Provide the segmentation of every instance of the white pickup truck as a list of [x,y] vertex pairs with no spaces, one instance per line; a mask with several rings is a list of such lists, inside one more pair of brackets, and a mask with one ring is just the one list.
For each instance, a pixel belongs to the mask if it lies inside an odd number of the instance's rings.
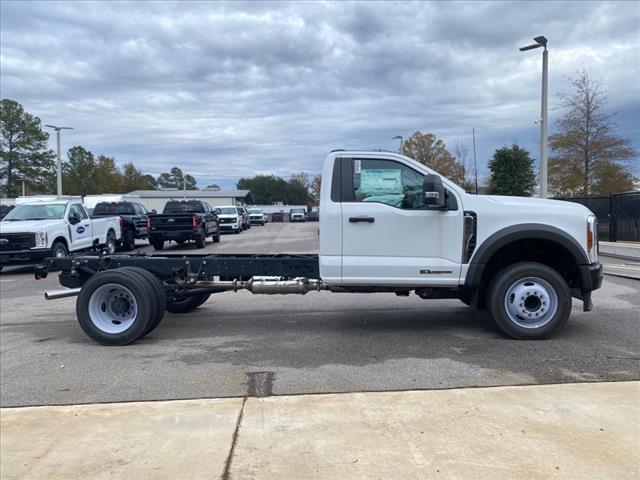
[[582,300],[585,312],[592,308],[591,292],[602,285],[602,268],[597,259],[596,219],[590,210],[575,203],[533,198],[472,195],[418,162],[397,154],[381,152],[335,151],[327,156],[323,169],[320,210],[320,255],[268,254],[234,254],[138,256],[123,255],[58,259],[36,268],[36,278],[44,278],[52,265],[62,270],[60,281],[67,289],[45,294],[50,299],[78,295],[76,310],[81,327],[91,338],[105,345],[125,345],[149,333],[160,323],[165,310],[180,314],[195,309],[216,292],[245,289],[255,293],[277,294],[290,293],[303,294],[316,290],[365,293],[387,292],[402,296],[414,294],[424,299],[457,298],[474,308],[487,309],[501,330],[516,339],[541,339],[550,336],[567,322],[572,308],[572,297]]
[[95,246],[103,247],[111,254],[115,253],[116,245],[122,234],[120,218],[116,216],[91,219],[82,203],[77,200],[62,200],[42,201],[21,204],[12,210],[0,223],[0,269],[4,266],[34,264],[48,257],[65,257],[70,253],[76,253],[88,250]]

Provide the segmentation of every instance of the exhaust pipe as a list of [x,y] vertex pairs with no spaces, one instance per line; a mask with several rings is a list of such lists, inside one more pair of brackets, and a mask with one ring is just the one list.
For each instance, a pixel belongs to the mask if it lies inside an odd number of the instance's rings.
[[80,294],[81,288],[75,288],[73,289],[65,289],[49,291],[45,292],[44,296],[46,300],[53,300],[71,297],[77,296]]
[[253,277],[247,281],[241,281],[237,280],[231,281],[199,281],[192,285],[197,288],[216,288],[235,291],[242,290],[248,290],[255,294],[305,294],[310,291],[314,290],[319,291],[327,288],[320,280],[310,279],[304,277],[300,277],[292,279],[282,279],[282,277]]

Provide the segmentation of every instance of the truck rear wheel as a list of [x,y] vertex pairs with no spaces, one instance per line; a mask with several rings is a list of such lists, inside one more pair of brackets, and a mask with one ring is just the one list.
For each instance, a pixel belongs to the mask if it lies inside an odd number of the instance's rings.
[[135,249],[135,232],[129,229],[128,229],[124,232],[123,237],[123,250],[128,251]]
[[139,267],[124,267],[118,270],[128,271],[141,277],[141,281],[146,282],[154,290],[153,305],[156,311],[152,313],[151,320],[146,330],[142,335],[145,336],[156,328],[161,322],[164,316],[167,297],[165,292],[159,279],[150,272]]
[[507,267],[498,273],[489,287],[487,299],[487,305],[498,326],[509,336],[516,339],[545,339],[555,333],[567,323],[571,310],[572,302],[571,293],[567,284],[560,274],[551,268],[543,264],[532,262],[521,262]]
[[221,235],[219,229],[212,237],[213,242],[216,243],[220,242]]
[[115,234],[112,230],[109,230],[106,237],[105,247],[109,255],[112,255],[116,253],[117,244]]
[[206,239],[206,234],[204,226],[200,231],[198,236],[197,236],[195,240],[196,246],[198,248],[203,248],[205,247]]
[[164,247],[164,240],[161,238],[152,238],[151,237],[150,242],[154,249],[158,251],[163,249]]
[[166,310],[172,313],[177,314],[188,313],[192,311],[207,301],[211,294],[202,294],[193,296],[181,298],[174,298],[167,301],[166,306]]
[[111,346],[125,345],[133,342],[142,336],[146,332],[155,310],[153,305],[155,293],[148,283],[140,281],[141,277],[131,272],[117,269],[100,272],[91,277],[84,285],[77,299],[76,308],[77,317],[81,327],[88,336],[100,344]]

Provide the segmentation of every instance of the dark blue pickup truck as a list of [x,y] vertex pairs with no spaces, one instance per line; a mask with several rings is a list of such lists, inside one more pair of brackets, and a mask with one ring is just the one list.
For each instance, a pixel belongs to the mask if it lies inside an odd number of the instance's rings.
[[206,237],[211,236],[215,243],[220,242],[220,232],[218,218],[208,203],[196,200],[185,200],[181,201],[169,201],[165,206],[162,214],[149,214],[147,218],[149,241],[155,250],[162,250],[166,241],[174,241],[180,244],[190,241],[194,241],[197,248],[205,248]]

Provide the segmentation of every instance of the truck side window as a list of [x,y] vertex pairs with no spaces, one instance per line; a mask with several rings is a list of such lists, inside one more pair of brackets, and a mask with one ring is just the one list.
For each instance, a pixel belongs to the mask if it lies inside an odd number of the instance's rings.
[[82,219],[86,219],[87,215],[84,209],[79,206],[81,205],[76,204],[72,204],[69,209],[69,213],[68,218],[75,214],[78,214]]
[[353,197],[355,202],[375,202],[382,203],[401,209],[424,209],[423,182],[423,175],[400,163],[390,160],[353,159]]

